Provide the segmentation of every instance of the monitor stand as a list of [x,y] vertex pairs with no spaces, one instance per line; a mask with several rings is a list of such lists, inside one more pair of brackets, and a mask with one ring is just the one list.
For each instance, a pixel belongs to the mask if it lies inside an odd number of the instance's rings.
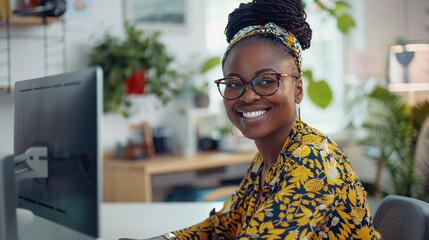
[[[18,240],[17,219],[17,212],[16,214],[18,185],[19,181],[31,178],[44,178],[48,177],[47,147],[34,147],[28,149],[24,154],[17,156],[0,154],[0,240]],[[22,164],[26,166],[15,171],[15,167]],[[24,215],[26,215],[30,218],[31,214],[25,211],[24,210]]]

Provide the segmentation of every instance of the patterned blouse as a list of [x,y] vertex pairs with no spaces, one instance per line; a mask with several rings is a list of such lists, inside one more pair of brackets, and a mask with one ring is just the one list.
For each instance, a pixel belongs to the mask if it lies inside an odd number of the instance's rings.
[[366,193],[348,159],[338,145],[316,129],[310,127],[298,119],[285,142],[279,155],[277,163],[272,166],[265,179],[266,185],[261,194],[260,200],[256,202],[257,197],[260,186],[259,181],[262,169],[263,160],[259,152],[254,158],[245,177],[234,194],[229,199],[225,201],[223,209],[218,212],[212,211],[209,217],[204,222],[173,233],[180,239],[324,239],[381,239],[380,234],[374,230],[371,216],[366,197]]

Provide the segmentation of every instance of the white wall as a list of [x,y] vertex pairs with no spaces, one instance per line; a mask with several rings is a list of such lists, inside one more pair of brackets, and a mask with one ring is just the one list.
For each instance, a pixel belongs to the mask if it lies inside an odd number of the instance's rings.
[[13,94],[9,95],[5,95],[2,93],[0,93],[0,153],[9,154],[13,154],[13,128],[14,124],[13,119],[14,119],[13,112],[14,105],[13,98]]
[[[72,71],[84,68],[88,65],[88,55],[97,40],[106,30],[120,37],[124,37],[123,28],[123,1],[113,0],[92,0],[92,21],[88,21],[84,26],[71,26],[67,24],[66,38],[67,46],[67,70]],[[178,137],[183,139],[187,131],[186,127],[180,127],[186,121],[185,116],[179,115],[177,109],[183,107],[191,107],[190,99],[185,98],[176,101],[164,107],[151,97],[140,97],[132,99],[136,102],[136,107],[140,108],[140,114],[127,119],[118,116],[108,115],[103,116],[102,143],[104,150],[112,150],[117,141],[125,142],[129,135],[128,124],[133,123],[140,123],[147,120],[154,127],[167,125],[175,130]],[[178,61],[185,63],[189,61],[191,55],[203,56],[206,51],[205,30],[205,1],[197,0],[188,0],[188,24],[185,30],[179,31],[163,32],[161,39],[166,45],[168,50]],[[31,41],[12,38],[12,82],[44,76],[43,46],[41,41]],[[13,152],[13,95],[0,94],[0,152]],[[43,33],[42,27],[34,26],[30,27],[14,27],[13,34],[39,34]],[[48,34],[57,34],[62,32],[59,24],[54,24],[48,28]],[[62,71],[62,68],[52,70],[47,74],[54,74]],[[170,121],[174,118],[178,121]]]
[[427,0],[358,0],[360,1],[349,0],[348,2],[351,6],[352,14],[356,21],[357,25],[351,32],[347,38],[348,46],[348,73],[355,75],[365,80],[369,77],[386,78],[388,53],[390,46],[394,44],[398,39],[409,40],[429,40],[429,13],[428,15],[429,3]]
[[402,17],[401,14],[401,8],[402,0],[363,0],[359,1],[347,1],[351,4],[352,14],[356,21],[356,27],[352,30],[347,38],[348,44],[348,73],[355,75],[365,80],[370,77],[374,76],[380,78],[386,78],[387,60],[389,46],[393,44],[397,38],[402,35],[401,28]]

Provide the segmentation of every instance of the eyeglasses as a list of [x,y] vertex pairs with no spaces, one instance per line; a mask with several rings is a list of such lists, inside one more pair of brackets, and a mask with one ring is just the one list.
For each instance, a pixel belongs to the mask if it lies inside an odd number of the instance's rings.
[[216,80],[214,81],[217,85],[219,91],[222,97],[229,100],[239,99],[244,93],[246,89],[246,84],[250,83],[254,92],[261,96],[270,96],[276,93],[279,87],[281,77],[293,77],[297,79],[299,78],[293,75],[281,73],[263,73],[257,75],[250,80],[246,82],[240,78],[233,76]]

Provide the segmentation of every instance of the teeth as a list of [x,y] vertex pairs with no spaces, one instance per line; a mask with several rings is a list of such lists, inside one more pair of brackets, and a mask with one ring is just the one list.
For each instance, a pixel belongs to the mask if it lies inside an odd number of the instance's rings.
[[257,110],[259,111],[245,112],[242,113],[245,118],[253,118],[258,117],[266,113],[266,110]]

